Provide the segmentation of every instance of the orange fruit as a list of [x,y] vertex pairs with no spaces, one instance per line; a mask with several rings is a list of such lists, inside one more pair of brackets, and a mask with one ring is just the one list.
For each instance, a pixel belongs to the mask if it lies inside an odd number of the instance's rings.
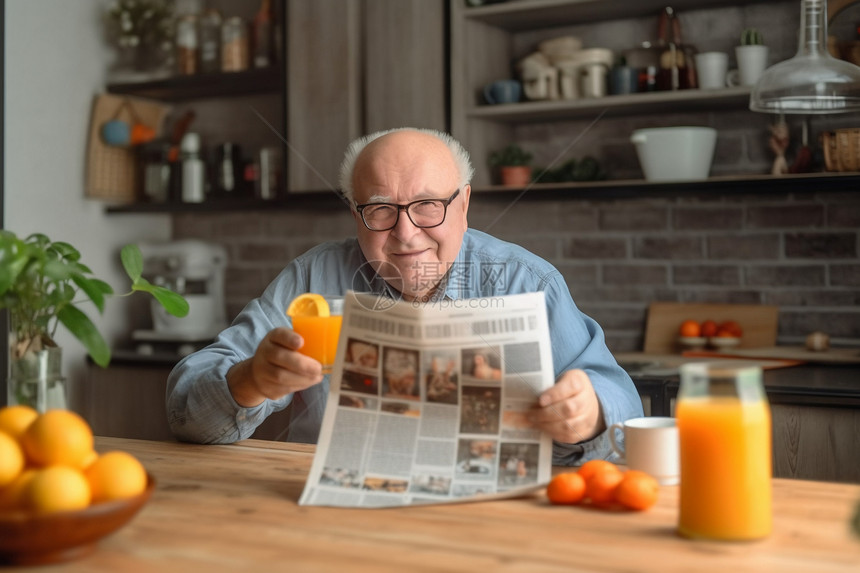
[[54,409],[46,412],[35,419],[27,428],[21,437],[21,444],[29,461],[38,466],[64,465],[75,468],[82,468],[94,449],[93,435],[90,427],[84,419],[70,410]]
[[5,431],[13,437],[19,440],[24,431],[38,416],[38,412],[32,407],[25,405],[13,405],[0,408],[0,431]]
[[23,470],[17,478],[8,485],[0,489],[0,511],[15,509],[24,509],[25,500],[24,493],[30,481],[34,476],[37,470],[33,468]]
[[655,478],[644,472],[636,470],[629,470],[625,472],[621,481],[617,486],[614,492],[615,500],[628,508],[641,511],[649,508],[656,503],[659,491],[659,484]]
[[121,451],[111,451],[101,455],[85,470],[84,474],[89,484],[92,496],[92,503],[98,503],[137,496],[145,490],[147,482],[147,474],[142,464],[131,454]]
[[286,312],[287,316],[291,317],[300,316],[313,316],[326,317],[330,316],[330,309],[328,303],[322,295],[315,293],[306,293],[298,296],[290,302]]
[[582,476],[575,472],[568,472],[558,474],[552,478],[547,487],[547,496],[550,502],[554,504],[577,504],[584,498],[586,486],[585,480]]
[[717,323],[713,320],[708,319],[702,322],[701,327],[701,336],[707,337],[711,337],[716,336],[718,328]]
[[[719,324],[717,336],[729,336],[741,338],[743,334],[743,331],[740,325],[736,321],[732,320],[728,320]],[[728,334],[719,334],[723,332]]]
[[623,473],[619,470],[614,471],[604,471],[596,474],[586,481],[586,497],[590,499],[593,503],[601,505],[611,503],[615,498],[615,489],[623,479]]
[[697,321],[691,320],[684,320],[680,326],[679,331],[679,335],[683,337],[687,337],[694,338],[702,336],[702,330],[701,326]]
[[0,431],[0,488],[7,486],[13,482],[25,468],[25,459],[23,451],[15,438],[4,431]]
[[24,503],[26,507],[39,513],[48,513],[83,509],[89,506],[91,496],[89,486],[86,479],[81,471],[67,466],[56,465],[37,470],[26,486],[24,492]]
[[606,460],[594,459],[586,462],[579,468],[578,472],[587,483],[594,475],[608,471],[621,472],[616,465]]

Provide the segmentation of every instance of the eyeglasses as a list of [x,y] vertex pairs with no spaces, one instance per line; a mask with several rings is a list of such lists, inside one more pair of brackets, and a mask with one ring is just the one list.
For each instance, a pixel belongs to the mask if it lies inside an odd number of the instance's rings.
[[362,220],[367,228],[372,231],[388,231],[397,225],[401,211],[405,211],[412,224],[420,228],[432,228],[441,225],[445,220],[448,206],[456,198],[460,191],[458,188],[448,199],[421,199],[404,205],[385,203],[371,203],[356,205],[355,209],[361,216]]

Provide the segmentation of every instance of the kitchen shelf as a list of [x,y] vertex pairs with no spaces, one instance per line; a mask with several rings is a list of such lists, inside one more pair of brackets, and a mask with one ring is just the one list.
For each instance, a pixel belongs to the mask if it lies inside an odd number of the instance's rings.
[[468,118],[488,120],[505,123],[531,122],[570,119],[595,116],[605,110],[607,116],[613,116],[694,111],[703,111],[744,108],[749,104],[750,87],[733,87],[724,89],[702,90],[697,89],[617,95],[588,99],[524,102],[508,104],[474,106],[467,109],[465,114]]
[[171,102],[230,97],[267,93],[279,93],[285,89],[280,66],[237,72],[229,72],[168,77],[138,82],[120,82],[107,84],[107,91],[112,94],[143,97],[162,101]]
[[[666,5],[665,0],[512,0],[508,2],[475,7],[466,8],[463,13],[466,19],[487,24],[511,32],[562,26],[566,24],[579,24],[616,19],[627,19],[648,16],[656,16]],[[714,7],[735,6],[755,3],[757,0],[675,0],[671,4],[675,10],[688,10]]]
[[[495,185],[473,187],[474,196],[483,199],[510,201],[514,199],[531,201],[573,199],[606,200],[658,197],[735,195],[748,194],[778,194],[804,192],[856,193],[860,185],[860,172],[835,173],[828,172],[778,176],[754,174],[712,177],[705,180],[670,182],[650,182],[643,180],[614,180],[576,183],[547,183],[533,184],[526,188]],[[330,191],[290,193],[276,200],[241,199],[215,200],[199,204],[175,203],[142,203],[107,206],[107,214],[174,213],[207,213],[306,209],[339,210],[349,208],[339,195]]]

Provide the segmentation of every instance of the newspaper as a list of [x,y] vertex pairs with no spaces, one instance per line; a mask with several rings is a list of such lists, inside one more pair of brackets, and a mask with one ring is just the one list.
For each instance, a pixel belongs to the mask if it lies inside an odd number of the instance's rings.
[[529,424],[526,412],[536,404],[538,395],[555,382],[544,296],[542,292],[498,297],[443,301],[421,305],[349,291],[346,296],[343,324],[325,413],[312,467],[299,504],[347,507],[382,507],[455,502],[520,495],[550,481],[552,440]]

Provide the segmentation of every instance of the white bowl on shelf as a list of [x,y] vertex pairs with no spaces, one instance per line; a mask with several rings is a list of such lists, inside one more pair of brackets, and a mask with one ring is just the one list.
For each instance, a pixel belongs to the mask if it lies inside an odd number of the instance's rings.
[[715,348],[719,348],[724,349],[729,348],[733,348],[739,345],[741,340],[739,337],[733,337],[716,336],[708,338],[709,345]]
[[696,349],[703,349],[706,344],[708,339],[704,337],[689,337],[679,336],[677,340],[680,345],[686,348],[691,350]]
[[717,133],[715,129],[707,127],[681,126],[677,127],[653,128],[634,130],[630,140],[635,145],[640,165],[647,181],[673,181],[706,179],[709,175],[715,148]]

